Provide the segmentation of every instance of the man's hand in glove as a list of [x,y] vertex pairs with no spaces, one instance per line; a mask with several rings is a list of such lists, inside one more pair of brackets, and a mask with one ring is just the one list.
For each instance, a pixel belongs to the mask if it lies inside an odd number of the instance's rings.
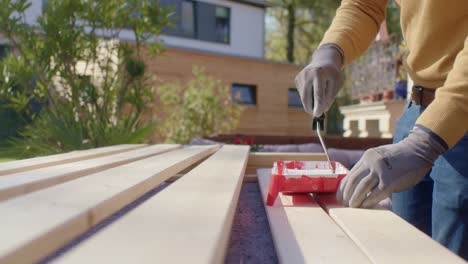
[[343,83],[344,77],[341,69],[343,58],[341,51],[338,47],[332,44],[326,44],[319,47],[313,54],[311,63],[307,66],[296,76],[295,80],[296,86],[300,94],[303,106],[306,112],[316,117],[322,116],[330,107]]
[[337,199],[343,201],[344,205],[352,207],[360,207],[369,208],[374,206],[384,199],[388,197],[394,192],[399,192],[411,188],[421,181],[431,169],[435,160],[447,149],[445,142],[427,128],[416,126],[405,139],[395,144],[382,146],[370,149],[366,151],[361,159],[342,181],[337,192]]

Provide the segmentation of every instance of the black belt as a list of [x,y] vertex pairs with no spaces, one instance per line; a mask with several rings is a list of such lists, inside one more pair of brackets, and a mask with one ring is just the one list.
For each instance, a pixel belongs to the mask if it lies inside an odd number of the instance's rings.
[[421,86],[416,86],[416,85],[412,87],[412,89],[411,98],[414,103],[418,105],[420,105],[426,107],[435,99],[435,89],[426,88]]

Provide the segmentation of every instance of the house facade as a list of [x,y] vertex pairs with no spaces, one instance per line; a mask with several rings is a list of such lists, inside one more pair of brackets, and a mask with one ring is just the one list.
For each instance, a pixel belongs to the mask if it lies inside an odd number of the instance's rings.
[[150,70],[159,78],[165,80],[187,80],[192,77],[192,67],[197,66],[205,67],[206,73],[221,80],[230,87],[233,99],[245,106],[238,129],[234,133],[257,135],[310,135],[312,125],[311,118],[302,109],[299,95],[295,88],[294,79],[296,74],[301,70],[303,66],[264,60],[265,14],[267,6],[265,0],[162,0],[161,4],[173,8],[174,18],[172,22],[176,27],[166,29],[161,37],[167,49],[165,53],[150,62]]
[[172,22],[174,26],[164,29],[165,35],[161,37],[167,46],[174,47],[185,48],[222,54],[233,55],[262,59],[264,55],[264,42],[265,28],[264,24],[265,10],[265,4],[261,1],[241,1],[219,0],[160,0],[160,3],[164,6],[170,7],[173,11]]

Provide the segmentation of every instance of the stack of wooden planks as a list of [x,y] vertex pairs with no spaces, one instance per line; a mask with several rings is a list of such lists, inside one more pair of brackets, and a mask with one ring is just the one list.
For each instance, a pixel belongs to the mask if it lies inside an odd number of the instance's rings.
[[[0,164],[0,263],[35,263],[39,262],[74,263],[223,263],[243,179],[258,180],[263,198],[268,190],[270,171],[261,167],[268,167],[277,159],[324,160],[322,154],[307,155],[292,153],[249,153],[248,146],[198,146],[182,147],[178,145],[121,145]],[[390,212],[383,210],[366,210],[342,208],[329,196],[313,197],[309,195],[281,196],[274,206],[266,209],[278,257],[282,263],[420,263],[463,263],[465,262]],[[123,216],[66,250],[62,248],[113,215],[155,190],[169,179],[173,182],[135,207],[124,212]]]

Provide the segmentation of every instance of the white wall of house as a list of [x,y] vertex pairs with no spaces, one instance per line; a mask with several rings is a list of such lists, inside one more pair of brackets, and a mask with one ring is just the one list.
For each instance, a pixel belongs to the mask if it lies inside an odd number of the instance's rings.
[[212,52],[216,52],[235,55],[258,58],[264,58],[264,25],[265,9],[260,7],[239,3],[233,1],[219,0],[203,0],[199,2],[205,2],[229,7],[231,11],[231,21],[230,44],[223,44],[178,37],[168,36],[163,36],[161,37],[167,45],[177,47],[194,49]]
[[[161,38],[167,46],[171,47],[184,48],[240,56],[256,58],[264,58],[264,25],[265,9],[260,7],[226,0],[198,0],[196,1],[216,4],[230,8],[230,44],[217,43],[188,38],[163,35]],[[28,22],[32,24],[42,12],[42,0],[31,0],[32,5],[27,11],[26,15]],[[124,30],[120,37],[124,40],[132,40],[133,36],[130,31]]]
[[406,102],[403,100],[392,100],[387,102],[382,101],[370,103],[344,106],[340,107],[340,112],[344,115],[343,126],[345,130],[343,137],[358,137],[365,138],[369,137],[374,138],[392,138],[395,128],[396,120],[402,115]]
[[39,16],[42,14],[42,0],[30,0],[31,6],[31,7],[26,10],[26,22],[29,24],[34,24]]

